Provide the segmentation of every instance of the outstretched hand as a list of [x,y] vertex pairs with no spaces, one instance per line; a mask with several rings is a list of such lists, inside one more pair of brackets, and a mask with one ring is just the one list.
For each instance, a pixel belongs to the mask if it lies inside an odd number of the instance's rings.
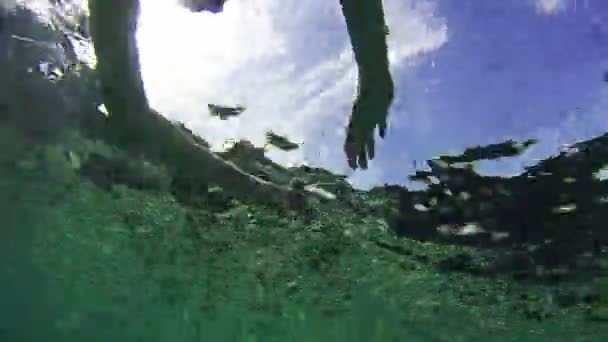
[[394,86],[392,78],[389,72],[382,77],[378,77],[373,81],[360,76],[357,97],[354,102],[351,116],[347,129],[347,135],[344,146],[344,150],[346,154],[349,166],[353,169],[361,168],[362,169],[367,169],[368,161],[373,159],[375,155],[375,134],[377,126],[380,138],[384,138],[386,131],[388,114],[394,95]]
[[386,132],[388,112],[394,96],[394,85],[390,72],[386,38],[388,31],[384,17],[384,12],[382,0],[340,0],[347,28],[358,69],[358,89],[357,97],[354,102],[344,147],[348,162],[352,169],[359,167],[366,169],[369,160],[373,159],[375,155],[375,130],[378,126],[380,137],[384,137]]

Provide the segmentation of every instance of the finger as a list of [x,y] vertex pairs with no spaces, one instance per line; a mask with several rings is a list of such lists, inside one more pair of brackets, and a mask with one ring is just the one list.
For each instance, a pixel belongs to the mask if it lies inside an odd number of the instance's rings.
[[387,125],[386,121],[379,123],[379,135],[381,138],[385,138],[386,131],[387,127]]
[[357,158],[358,154],[357,152],[356,145],[352,140],[352,136],[348,135],[344,145],[344,151],[346,155],[348,164],[351,169],[356,170],[357,166]]
[[368,164],[367,161],[366,144],[360,144],[359,157],[359,165],[363,170],[367,169]]
[[355,153],[352,153],[352,150],[350,154],[347,154],[347,160],[350,168],[354,170],[355,170],[358,168],[357,161],[357,156],[359,156]]
[[350,168],[354,170],[358,169],[357,168],[357,154],[352,148],[347,150],[346,149],[347,161],[348,163]]
[[370,161],[374,159],[375,155],[375,143],[374,139],[373,134],[368,138],[367,143],[367,147],[366,145],[367,150],[368,158]]

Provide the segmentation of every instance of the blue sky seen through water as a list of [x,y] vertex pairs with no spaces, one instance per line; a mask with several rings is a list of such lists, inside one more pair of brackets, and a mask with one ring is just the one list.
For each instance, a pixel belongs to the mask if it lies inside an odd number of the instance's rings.
[[[525,158],[541,157],[554,151],[559,143],[565,143],[603,133],[606,129],[607,117],[606,104],[602,103],[606,85],[603,80],[608,54],[608,3],[600,1],[563,2],[564,8],[556,13],[546,13],[532,10],[522,1],[442,1],[438,13],[446,17],[449,32],[447,45],[429,54],[429,58],[436,61],[434,67],[426,65],[414,71],[420,79],[427,79],[429,91],[417,95],[420,102],[433,104],[427,110],[434,124],[428,140],[430,145],[417,150],[420,160],[428,154],[481,143],[491,143],[501,139],[537,137],[542,140],[541,145],[531,151]],[[514,172],[518,163],[508,162],[486,163],[484,169],[492,173]],[[405,132],[394,134],[405,136]]]
[[[304,144],[299,152],[270,151],[269,157],[282,164],[305,162],[351,175],[354,185],[364,188],[385,183],[407,183],[406,177],[413,172],[413,160],[424,161],[439,153],[458,152],[471,145],[495,143],[508,139],[540,138],[542,143],[518,159],[482,163],[480,167],[485,173],[509,175],[520,171],[523,165],[557,152],[559,145],[589,138],[608,131],[608,84],[603,79],[608,67],[608,2],[600,0],[530,0],[508,1],[458,0],[384,0],[391,33],[389,46],[397,97],[392,110],[387,138],[379,144],[376,158],[368,171],[349,172],[342,150],[343,130],[350,110],[356,78],[356,71],[338,1],[313,2],[303,6],[301,1],[229,0],[222,14],[191,14],[174,6],[154,0],[144,0],[139,40],[144,78],[151,103],[168,117],[183,121],[219,149],[226,138],[246,138],[263,145],[265,130],[272,129]],[[240,118],[222,122],[207,115],[207,103],[242,104],[249,108]]]

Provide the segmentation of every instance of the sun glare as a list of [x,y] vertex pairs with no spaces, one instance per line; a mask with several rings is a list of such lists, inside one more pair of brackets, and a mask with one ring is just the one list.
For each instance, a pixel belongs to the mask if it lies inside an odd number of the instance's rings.
[[141,0],[141,13],[137,36],[143,79],[148,84],[146,88],[156,88],[156,84],[176,81],[186,74],[202,65],[206,66],[205,79],[212,81],[230,69],[231,61],[229,57],[235,48],[235,18],[230,12],[230,6],[226,7],[224,12],[220,14],[205,13],[192,13],[178,5],[175,0]]

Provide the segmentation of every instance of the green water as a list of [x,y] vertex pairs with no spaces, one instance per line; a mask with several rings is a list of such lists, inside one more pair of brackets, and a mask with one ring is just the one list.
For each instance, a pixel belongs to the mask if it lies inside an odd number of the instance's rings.
[[[98,104],[91,70],[68,74],[61,84],[26,69],[51,52],[49,46],[21,47],[1,26],[28,27],[50,40],[56,38],[24,11],[16,20],[0,10],[0,47],[7,47],[0,66],[7,79],[0,84],[0,342],[83,342],[372,341],[608,341],[608,253],[602,202],[605,184],[582,174],[603,162],[604,136],[587,144],[596,148],[592,158],[582,155],[558,160],[561,179],[545,178],[528,183],[521,178],[499,181],[452,168],[443,172],[474,178],[458,196],[441,195],[433,188],[415,193],[384,186],[361,192],[351,188],[342,178],[322,170],[282,168],[266,159],[250,164],[246,145],[244,154],[224,154],[249,173],[261,172],[282,186],[295,183],[320,184],[338,198],[332,200],[306,199],[299,207],[263,205],[210,184],[192,186],[169,167],[107,143],[109,132],[103,130],[105,118],[93,109]],[[443,236],[436,227],[458,220],[482,201],[507,209],[469,214],[508,231],[512,240],[496,244],[486,237]],[[421,201],[430,207],[446,204],[461,211],[446,218],[432,208],[420,213],[410,208]],[[578,211],[551,207],[565,196],[579,199]],[[461,200],[465,191],[474,199]],[[576,185],[566,180],[578,176]],[[500,153],[494,144],[492,153]]]

